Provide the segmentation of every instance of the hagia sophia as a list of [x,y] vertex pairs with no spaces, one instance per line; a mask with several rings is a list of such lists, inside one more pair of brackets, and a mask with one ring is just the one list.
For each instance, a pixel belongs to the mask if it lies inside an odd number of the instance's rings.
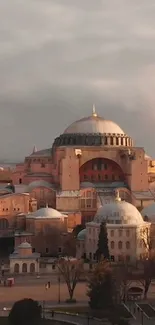
[[55,256],[61,254],[72,254],[70,241],[73,229],[78,225],[82,224],[84,229],[78,233],[76,244],[76,252],[74,252],[78,258],[84,256],[91,260],[95,260],[95,252],[97,245],[100,223],[106,220],[110,248],[111,260],[120,261],[124,255],[127,260],[138,260],[146,251],[143,242],[144,233],[149,232],[154,228],[155,216],[155,160],[148,156],[143,147],[136,147],[131,136],[126,134],[116,123],[98,116],[94,105],[91,115],[74,122],[64,130],[62,134],[55,139],[51,148],[39,150],[34,146],[32,153],[26,157],[23,163],[17,164],[15,169],[9,171],[9,176],[5,176],[6,170],[0,170],[0,178],[6,179],[8,184],[0,187],[0,238],[14,238],[14,250],[25,242],[32,246],[32,254],[38,254],[50,256]]

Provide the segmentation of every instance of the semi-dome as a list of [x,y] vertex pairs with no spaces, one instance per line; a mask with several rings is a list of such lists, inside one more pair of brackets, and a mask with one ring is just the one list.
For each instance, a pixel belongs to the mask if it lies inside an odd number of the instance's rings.
[[146,217],[148,218],[148,221],[153,222],[155,222],[155,202],[151,204],[144,208],[143,209],[141,212],[141,213],[144,219],[145,216]]
[[114,201],[99,208],[94,218],[94,222],[98,222],[100,223],[104,221],[105,221],[110,224],[120,224],[137,225],[143,223],[143,219],[140,213],[135,206],[125,201],[121,201],[117,193],[117,197]]
[[80,231],[77,236],[77,239],[83,241],[81,240],[85,240],[86,234],[86,229],[84,229]]
[[48,182],[47,182],[43,180],[38,180],[31,182],[28,186],[28,190],[29,192],[38,187],[43,187],[51,189],[53,189],[53,185]]
[[123,130],[114,122],[109,120],[106,120],[96,115],[92,115],[92,116],[87,117],[74,122],[64,131],[64,134],[96,134],[119,134],[123,135],[125,134]]
[[[58,211],[52,208],[44,207],[46,208],[42,208],[32,213],[31,215],[36,218],[58,218],[62,217],[62,214]],[[28,216],[29,218],[29,215]]]

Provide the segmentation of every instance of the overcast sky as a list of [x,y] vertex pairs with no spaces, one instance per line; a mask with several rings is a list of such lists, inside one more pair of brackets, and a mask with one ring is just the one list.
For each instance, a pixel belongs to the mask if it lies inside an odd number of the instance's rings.
[[90,114],[94,103],[99,114],[107,119],[111,119],[118,123],[124,131],[133,137],[137,146],[144,146],[147,153],[155,156],[155,20],[155,0],[10,0],[0,0],[0,110],[1,114],[0,121],[0,159],[5,158],[21,159],[26,155],[30,154],[34,143],[39,149],[51,146],[55,137],[61,133],[72,122],[77,119]]

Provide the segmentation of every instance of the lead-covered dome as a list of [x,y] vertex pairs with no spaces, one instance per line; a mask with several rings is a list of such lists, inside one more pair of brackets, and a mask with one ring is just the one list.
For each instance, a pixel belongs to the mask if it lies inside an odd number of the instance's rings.
[[96,115],[92,115],[92,116],[87,117],[74,122],[64,131],[64,134],[108,134],[119,134],[123,135],[125,134],[123,130],[114,122],[109,120],[106,120]]
[[77,236],[77,239],[81,241],[85,240],[86,236],[86,234],[87,230],[85,229],[84,229],[80,231]]
[[27,218],[59,218],[59,219],[64,217],[68,217],[65,215],[64,215],[58,211],[52,208],[44,207],[46,208],[42,208],[34,212],[29,215],[27,215]]
[[94,222],[96,222],[100,223],[104,221],[105,221],[110,224],[120,224],[137,225],[141,224],[144,222],[142,217],[140,213],[135,206],[125,201],[121,201],[120,197],[119,199],[119,194],[117,194],[117,196],[115,200],[114,201],[99,208],[94,218]]
[[128,147],[133,147],[133,142],[131,138],[114,122],[110,120],[107,120],[97,115],[96,111],[94,106],[93,108],[93,112],[91,116],[83,118],[71,124],[60,136],[55,139],[52,150],[55,150],[56,147],[63,146],[107,146]]

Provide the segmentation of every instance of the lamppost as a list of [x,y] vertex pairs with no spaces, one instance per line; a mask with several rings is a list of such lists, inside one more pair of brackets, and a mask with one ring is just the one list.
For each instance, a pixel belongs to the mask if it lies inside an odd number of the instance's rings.
[[44,320],[45,316],[45,301],[43,299],[42,308],[42,317]]
[[144,323],[144,315],[142,309],[141,311],[141,324],[143,325]]
[[61,281],[60,277],[60,273],[58,276],[58,302],[60,305],[60,279]]

